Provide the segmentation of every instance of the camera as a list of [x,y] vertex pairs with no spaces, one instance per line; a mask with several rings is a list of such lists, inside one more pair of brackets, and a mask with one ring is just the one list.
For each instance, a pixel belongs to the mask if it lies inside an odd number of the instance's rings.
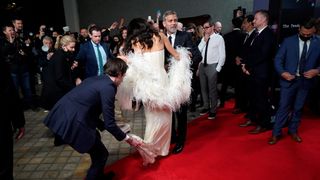
[[238,8],[233,10],[233,18],[240,17],[244,17],[246,14],[246,8],[242,8],[240,5]]

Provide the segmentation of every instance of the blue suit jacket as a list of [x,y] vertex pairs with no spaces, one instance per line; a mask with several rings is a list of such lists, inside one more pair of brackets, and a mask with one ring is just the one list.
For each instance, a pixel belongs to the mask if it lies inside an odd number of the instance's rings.
[[[76,58],[80,63],[80,64],[84,66],[85,70],[85,74],[84,77],[86,78],[98,75],[98,68],[97,59],[95,53],[94,48],[92,44],[91,40],[90,40],[80,46],[80,49],[78,54]],[[106,43],[100,43],[100,44],[103,48],[105,51],[107,59],[111,58],[112,56],[110,52],[109,48]]]
[[54,133],[60,136],[63,140],[80,153],[88,152],[95,142],[97,134],[96,133],[96,129],[102,122],[99,118],[100,114],[103,113],[104,124],[104,128],[114,136],[119,141],[124,139],[127,135],[115,124],[114,113],[114,106],[115,96],[117,89],[112,80],[108,76],[102,75],[104,76],[97,76],[86,79],[78,86],[72,90],[60,99],[53,108],[45,119],[44,124],[50,128]]
[[[278,74],[280,75],[284,72],[288,72],[293,75],[296,75],[297,67],[298,69],[299,59],[299,40],[298,35],[293,35],[293,36],[286,38],[281,45],[280,48],[277,53],[275,59],[275,68]],[[319,37],[314,36],[311,40],[309,48],[307,54],[307,59],[305,69],[305,71],[312,69],[320,68],[320,41]],[[280,85],[286,87],[290,86],[294,81],[288,81],[282,78],[280,78]],[[310,79],[305,79],[304,86],[309,87],[312,85],[314,78]]]

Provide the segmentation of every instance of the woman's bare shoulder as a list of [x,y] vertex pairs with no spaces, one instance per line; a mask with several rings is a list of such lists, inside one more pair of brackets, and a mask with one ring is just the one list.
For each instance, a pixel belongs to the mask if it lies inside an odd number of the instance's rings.
[[162,32],[162,36],[159,32],[159,36],[157,35],[153,35],[153,40],[157,42],[162,42],[163,38],[163,35],[162,37],[163,33]]

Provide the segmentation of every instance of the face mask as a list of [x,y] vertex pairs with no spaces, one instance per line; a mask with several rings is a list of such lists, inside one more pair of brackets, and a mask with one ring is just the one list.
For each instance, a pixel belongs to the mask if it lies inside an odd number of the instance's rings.
[[303,41],[305,42],[311,39],[311,35],[310,37],[305,37],[299,34],[299,38]]
[[44,45],[41,47],[42,51],[47,52],[48,52],[49,48],[48,46]]
[[68,51],[64,53],[67,55],[66,56],[69,60],[73,60],[75,56],[73,52],[69,51]]

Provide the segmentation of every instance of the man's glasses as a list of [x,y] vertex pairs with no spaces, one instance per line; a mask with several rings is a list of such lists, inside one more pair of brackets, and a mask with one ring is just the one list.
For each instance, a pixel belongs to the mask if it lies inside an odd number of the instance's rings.
[[207,29],[211,27],[212,26],[206,26],[208,27],[203,27],[203,29]]

